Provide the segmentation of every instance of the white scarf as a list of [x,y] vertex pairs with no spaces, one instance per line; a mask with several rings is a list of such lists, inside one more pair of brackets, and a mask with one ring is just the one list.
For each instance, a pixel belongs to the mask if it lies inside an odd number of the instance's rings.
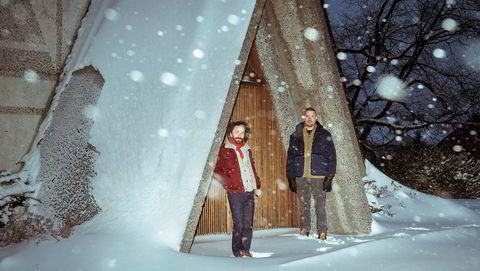
[[240,155],[240,154],[236,149],[235,145],[227,142],[225,145],[226,148],[229,148],[234,150],[236,154],[240,169],[241,177],[243,185],[245,192],[250,192],[257,189],[255,176],[253,172],[252,163],[250,159],[249,151],[251,148],[246,144],[239,149],[243,154],[243,160]]

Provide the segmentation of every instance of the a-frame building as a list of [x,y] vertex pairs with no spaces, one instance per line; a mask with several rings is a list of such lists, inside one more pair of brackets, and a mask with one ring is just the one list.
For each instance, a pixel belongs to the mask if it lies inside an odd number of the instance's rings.
[[[185,176],[182,168],[170,170],[165,178],[165,170],[173,168],[163,165],[180,159],[174,144],[162,143],[156,157],[160,162],[146,171],[164,178],[160,180],[152,179],[150,184],[181,176],[190,181],[184,187],[192,197],[191,210],[181,210],[177,225],[187,221],[185,229],[170,229],[175,236],[184,235],[177,243],[171,245],[184,252],[189,252],[196,232],[228,232],[228,206],[207,199],[214,163],[229,120],[247,119],[253,127],[252,143],[264,184],[263,194],[257,205],[256,228],[296,227],[298,222],[295,198],[286,188],[285,171],[285,152],[289,135],[301,118],[304,107],[311,106],[316,108],[320,122],[331,131],[336,146],[338,165],[333,192],[328,197],[329,232],[350,234],[370,232],[371,217],[362,181],[365,171],[340,77],[322,1],[312,0],[257,0],[240,50],[234,52],[239,62],[234,68],[229,86],[216,90],[224,103],[222,112],[207,109],[199,115],[205,126],[206,133],[212,140],[203,144],[211,147],[200,171]],[[138,90],[138,73],[128,74],[134,82],[123,76],[115,78],[117,69],[129,70],[124,65],[133,59],[134,50],[127,50],[124,59],[106,49],[115,37],[123,45],[125,40],[116,37],[119,28],[125,39],[132,38],[131,48],[150,47],[155,42],[137,37],[141,31],[130,31],[133,27],[111,8],[121,4],[123,12],[139,8],[145,13],[159,13],[146,4],[132,7],[133,1],[92,0],[82,25],[56,89],[51,96],[51,104],[41,125],[31,129],[37,132],[30,151],[22,159],[23,168],[17,172],[13,171],[0,172],[0,178],[5,200],[13,200],[1,206],[19,205],[37,199],[55,218],[63,220],[64,228],[59,234],[68,235],[72,227],[92,218],[99,213],[98,202],[89,187],[97,181],[98,160],[102,160],[103,180],[123,178],[126,192],[129,186],[143,185],[129,182],[137,167],[133,166],[122,176],[117,176],[115,172],[131,165],[125,159],[136,145],[148,149],[150,139],[141,134],[137,136],[114,134],[124,131],[121,117],[125,107],[135,109],[127,112],[139,113],[138,120],[151,119],[158,125],[169,124],[168,119],[176,114],[194,115],[189,108],[171,108],[170,112],[152,105],[152,96],[143,93],[157,93],[156,87],[143,85],[138,97],[138,104],[125,102],[131,93]],[[160,91],[156,98],[160,104],[180,101],[179,96],[186,94],[182,88],[178,96]],[[18,227],[27,227],[36,221],[27,220],[13,223],[9,220],[4,233],[11,232],[14,236]],[[184,76],[199,85],[205,82],[201,65],[197,73]],[[171,52],[156,48],[148,51],[145,59],[138,57],[138,61],[148,61],[152,51],[168,58]],[[110,117],[102,123],[96,121],[91,106]],[[218,11],[209,3],[192,1],[196,4],[213,14]],[[180,12],[186,10],[180,1],[170,1],[170,9]],[[137,30],[152,31],[145,18],[139,21]],[[232,27],[227,36],[236,41],[241,31]],[[90,67],[75,70],[82,60],[93,63],[94,68]],[[213,65],[232,65],[233,59],[212,61]],[[185,99],[200,99],[206,95],[198,90]],[[95,49],[107,51],[92,58],[89,54]],[[182,137],[182,144],[197,146],[187,138]],[[252,82],[242,82],[243,76],[251,74]],[[117,141],[119,148],[111,148],[109,141]],[[204,24],[196,30],[208,32],[208,27]],[[197,44],[196,36],[191,34],[189,41]],[[116,160],[106,164],[105,157]],[[183,28],[173,25],[173,32]],[[160,130],[160,137],[165,140],[164,131]],[[199,159],[188,161],[195,166]],[[115,126],[110,124],[116,120],[121,125]],[[46,233],[40,226],[37,233]],[[185,37],[180,34],[176,36],[183,41]],[[163,41],[156,41],[155,45],[161,46]],[[222,51],[231,47],[223,44]],[[162,36],[164,32],[158,31],[155,35]],[[161,5],[153,0],[150,5]],[[33,237],[29,234],[18,239]],[[189,176],[201,176],[192,180]],[[190,64],[197,65],[195,58]],[[159,220],[163,214],[156,214]]]
[[[327,196],[327,211],[330,231],[337,233],[368,233],[371,229],[371,216],[361,178],[366,176],[362,158],[357,141],[340,77],[333,46],[333,42],[322,1],[308,0],[287,1],[276,0],[258,1],[240,56],[250,55],[249,62],[254,67],[260,66],[267,85],[258,87],[269,93],[274,108],[273,123],[278,123],[274,130],[279,133],[285,151],[288,141],[288,136],[293,130],[296,124],[301,121],[301,116],[305,107],[312,106],[317,109],[320,122],[331,131],[336,145],[338,161],[335,190]],[[244,111],[249,109],[242,108],[242,103],[257,104],[259,98],[253,93],[243,94],[249,83],[240,84],[240,89],[235,85],[228,91],[232,98],[239,95],[233,115],[231,106],[226,106],[222,117],[220,134],[225,134],[225,123],[231,118],[247,118],[251,115]],[[203,203],[210,180],[206,179],[193,207],[181,247],[182,251],[188,252],[191,246]],[[287,219],[290,227],[295,227],[298,223],[293,216],[283,214],[273,211],[262,217],[257,207],[256,228],[282,227]],[[209,217],[215,217],[215,213],[206,214],[199,231],[216,232],[219,228],[228,231],[228,210],[224,212],[227,218],[227,227],[221,227]],[[288,206],[286,213],[295,212],[295,199],[285,191],[286,195],[281,199],[288,202],[284,206]],[[273,210],[281,207],[273,197],[260,207]],[[280,150],[268,150],[268,143],[277,146],[273,141],[267,141],[267,146],[261,146],[268,156],[268,152],[275,153]],[[283,174],[275,170],[266,178],[274,178]],[[237,71],[236,78],[250,74],[248,67],[245,74]],[[211,157],[215,156],[218,150],[218,146],[212,148]],[[276,188],[271,187],[266,193],[277,194]],[[207,201],[207,212],[212,212],[211,201]],[[261,111],[262,99],[258,105],[251,109]],[[206,168],[206,177],[211,177],[211,169]],[[271,179],[265,181],[273,183],[278,180]],[[284,156],[280,155],[276,157],[281,161]],[[253,129],[263,130],[255,125]],[[284,165],[280,165],[280,170],[285,169]]]

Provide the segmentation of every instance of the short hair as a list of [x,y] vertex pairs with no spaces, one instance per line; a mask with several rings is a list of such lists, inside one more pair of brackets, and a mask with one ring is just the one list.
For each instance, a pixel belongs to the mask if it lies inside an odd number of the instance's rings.
[[316,115],[316,110],[312,107],[307,107],[305,110],[305,114],[307,111],[311,111],[315,112]]
[[231,133],[233,131],[234,127],[239,126],[243,126],[245,130],[245,138],[248,138],[248,136],[250,133],[250,129],[248,125],[245,121],[236,121],[229,123],[229,124],[227,128],[227,135]]

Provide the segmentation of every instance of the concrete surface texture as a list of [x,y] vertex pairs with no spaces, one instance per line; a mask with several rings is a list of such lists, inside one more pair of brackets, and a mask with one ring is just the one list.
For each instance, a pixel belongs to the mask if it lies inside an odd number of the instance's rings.
[[76,36],[76,32],[89,4],[89,0],[64,1],[60,0],[0,0],[0,64],[0,171],[5,170],[14,172],[20,169],[22,164],[17,163],[29,149],[38,127],[48,109],[58,79],[63,70],[63,66]]
[[40,159],[41,167],[37,181],[43,184],[38,194],[44,206],[54,211],[56,217],[60,218],[68,227],[80,224],[88,220],[97,213],[98,208],[93,197],[90,192],[91,188],[90,179],[96,176],[95,165],[96,158],[99,154],[95,147],[88,142],[90,130],[93,124],[93,120],[87,117],[84,109],[96,104],[104,83],[102,75],[91,66],[74,72],[67,86],[60,96],[49,126],[40,145]]

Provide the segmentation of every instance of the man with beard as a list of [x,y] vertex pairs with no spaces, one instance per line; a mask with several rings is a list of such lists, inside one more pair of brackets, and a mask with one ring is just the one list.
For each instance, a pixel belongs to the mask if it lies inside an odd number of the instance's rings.
[[240,121],[231,123],[227,130],[227,137],[219,152],[215,169],[215,179],[221,180],[225,189],[226,189],[233,221],[232,246],[233,255],[236,257],[252,257],[250,250],[253,229],[254,203],[254,195],[260,195],[260,181],[256,171],[251,148],[245,143],[247,139],[246,134],[248,134],[247,123]]
[[299,123],[296,127],[295,132],[291,134],[288,148],[287,167],[287,174],[290,190],[297,193],[299,204],[301,219],[300,235],[309,236],[311,219],[310,215],[311,197],[313,196],[315,203],[316,224],[317,228],[318,238],[322,240],[327,240],[327,220],[325,208],[326,192],[330,192],[332,188],[332,181],[336,171],[336,154],[334,144],[330,133],[317,121],[315,108],[308,107],[305,111],[304,122]]

